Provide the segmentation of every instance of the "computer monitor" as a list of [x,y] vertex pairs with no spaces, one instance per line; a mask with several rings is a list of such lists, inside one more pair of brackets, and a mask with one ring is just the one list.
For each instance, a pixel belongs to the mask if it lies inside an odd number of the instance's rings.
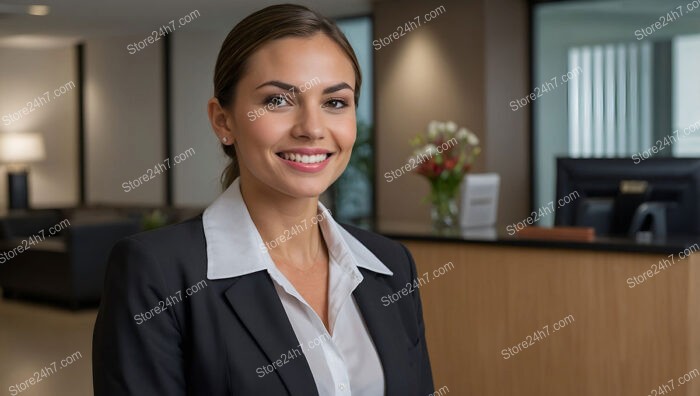
[[[576,226],[591,221],[591,214],[595,214],[597,208],[604,208],[619,196],[621,181],[646,181],[649,187],[649,192],[646,201],[663,203],[666,208],[666,230],[669,235],[700,235],[700,158],[651,158],[636,164],[629,158],[602,159],[582,158],[557,158],[557,198],[568,195],[574,191],[578,191],[580,197],[555,210],[555,224],[559,226]],[[582,205],[587,205],[588,219],[583,218],[578,208]]]

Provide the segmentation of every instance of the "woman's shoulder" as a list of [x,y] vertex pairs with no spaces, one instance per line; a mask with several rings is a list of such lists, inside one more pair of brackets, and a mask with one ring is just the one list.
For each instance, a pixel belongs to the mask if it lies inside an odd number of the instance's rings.
[[110,253],[110,262],[116,262],[116,266],[134,269],[126,272],[134,275],[146,271],[154,271],[167,274],[182,274],[189,272],[206,273],[206,245],[203,231],[201,215],[181,222],[156,229],[142,232],[126,237],[117,242]]
[[201,243],[204,248],[204,237],[202,219],[202,214],[181,222],[161,227],[153,230],[143,231],[123,239],[137,241],[145,245],[155,248],[166,246],[177,249],[179,247],[192,248],[194,244]]

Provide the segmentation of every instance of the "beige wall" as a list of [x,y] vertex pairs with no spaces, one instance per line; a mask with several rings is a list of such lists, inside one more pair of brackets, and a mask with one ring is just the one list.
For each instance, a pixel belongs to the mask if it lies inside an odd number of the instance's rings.
[[[73,46],[67,45],[56,48],[27,49],[6,47],[0,47],[0,114],[4,121],[0,121],[0,133],[25,132],[35,132],[43,135],[46,152],[45,160],[31,164],[29,180],[29,205],[34,208],[59,207],[74,206],[78,201],[77,145],[78,137],[77,133],[78,117],[76,61],[76,54]],[[4,165],[0,170],[0,212],[7,208],[7,194],[6,171]],[[26,107],[31,112],[14,121],[2,117],[20,110]],[[28,106],[27,103],[43,96],[48,90],[50,102],[39,102],[40,107]],[[67,84],[66,92],[57,97],[53,95],[54,90]]]
[[159,205],[165,202],[165,174],[152,174],[154,178],[139,186],[126,192],[121,184],[136,179],[165,160],[163,112],[162,43],[155,43],[134,54],[128,54],[127,45],[143,38],[138,36],[87,40],[85,47],[85,99],[86,187],[88,204],[134,204]]
[[520,221],[528,215],[531,188],[530,179],[530,125],[529,108],[513,112],[509,104],[510,101],[529,94],[530,59],[528,45],[528,6],[525,0],[485,0],[485,55],[486,103],[485,107],[486,125],[485,134],[487,146],[484,152],[486,171],[499,173],[501,177],[501,189],[499,209],[499,224],[508,224]]
[[507,103],[513,98],[524,95],[528,85],[527,34],[527,6],[516,0],[453,0],[437,2],[414,0],[392,0],[375,3],[375,38],[385,37],[407,22],[442,5],[446,10],[442,15],[399,38],[390,44],[375,51],[377,158],[377,213],[379,221],[429,221],[429,207],[420,201],[429,191],[428,181],[418,175],[408,174],[388,182],[383,173],[402,167],[411,151],[408,140],[423,130],[431,119],[452,120],[470,129],[481,137],[483,153],[475,168],[476,172],[494,171],[501,174],[503,195],[500,207],[499,222],[508,223],[527,215],[529,195],[529,149],[527,143],[529,128],[526,112],[512,113]]
[[173,199],[176,206],[206,207],[221,193],[220,174],[228,162],[212,129],[207,114],[207,102],[213,95],[213,74],[215,62],[221,45],[228,31],[214,32],[197,32],[182,30],[172,35],[172,79],[173,155],[177,155],[191,148],[195,151],[195,155],[172,169],[173,175]]

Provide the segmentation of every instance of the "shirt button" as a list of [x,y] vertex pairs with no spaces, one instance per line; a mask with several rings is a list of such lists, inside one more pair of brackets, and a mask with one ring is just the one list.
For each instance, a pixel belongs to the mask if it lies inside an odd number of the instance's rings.
[[338,387],[341,391],[345,390],[345,385],[342,383],[338,385]]

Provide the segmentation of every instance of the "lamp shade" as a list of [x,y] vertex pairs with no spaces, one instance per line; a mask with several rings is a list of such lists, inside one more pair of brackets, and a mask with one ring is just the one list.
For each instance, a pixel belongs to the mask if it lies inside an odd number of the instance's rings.
[[45,152],[42,134],[34,133],[2,133],[0,136],[0,162],[12,164],[25,164],[31,162],[42,161],[45,157]]

